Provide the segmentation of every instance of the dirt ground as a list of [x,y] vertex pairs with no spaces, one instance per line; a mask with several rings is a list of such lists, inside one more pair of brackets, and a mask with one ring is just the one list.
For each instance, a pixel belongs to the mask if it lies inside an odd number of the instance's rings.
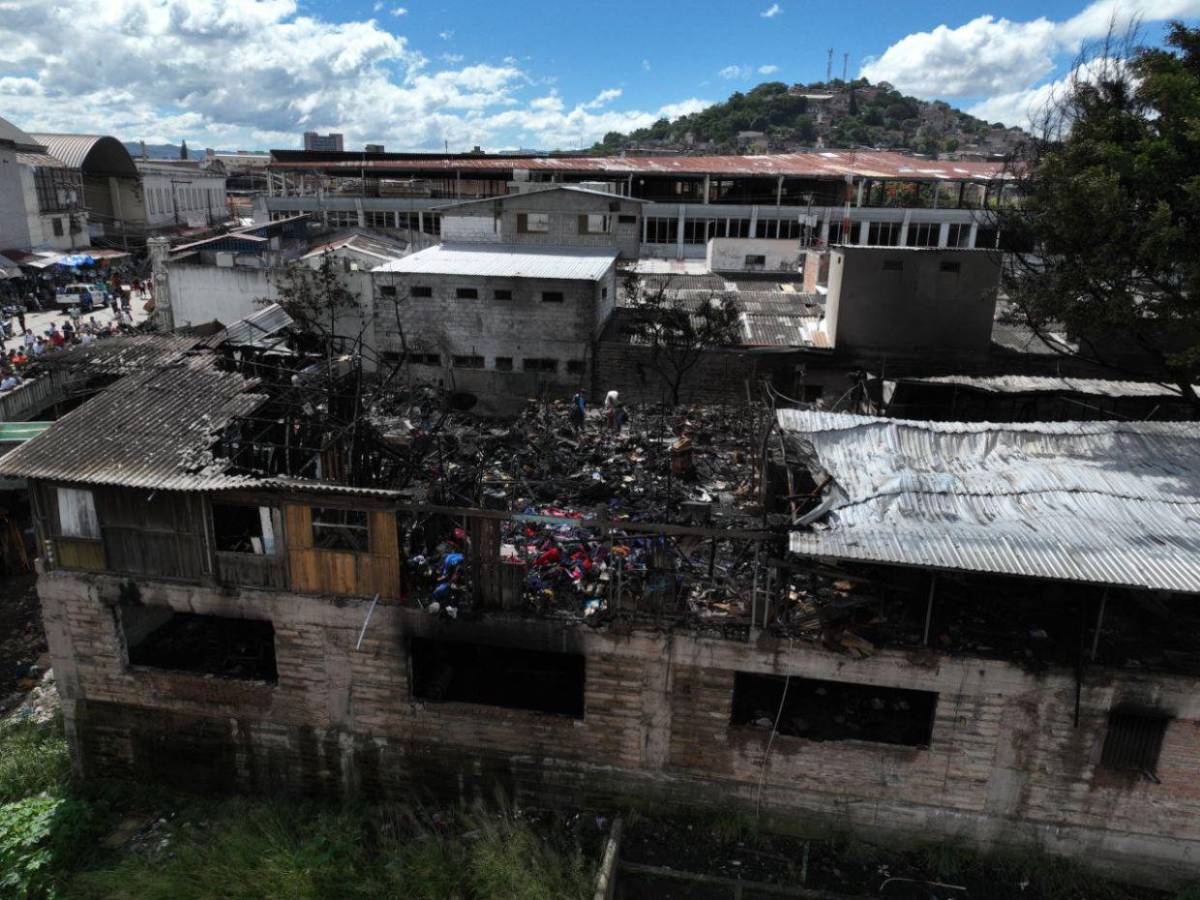
[[49,664],[46,640],[40,616],[40,609],[35,587],[36,575],[0,577],[0,716],[15,707],[38,680]]

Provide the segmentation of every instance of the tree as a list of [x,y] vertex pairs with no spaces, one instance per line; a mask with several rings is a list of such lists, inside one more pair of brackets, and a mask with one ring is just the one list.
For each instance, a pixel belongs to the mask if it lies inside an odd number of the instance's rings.
[[731,295],[715,293],[698,299],[684,298],[671,288],[670,279],[666,277],[655,287],[647,291],[636,274],[630,273],[622,286],[630,305],[636,312],[630,331],[633,337],[649,347],[652,366],[669,386],[672,406],[680,404],[681,390],[688,376],[708,351],[733,346],[741,342],[740,319],[741,309]]
[[[1014,316],[1061,353],[1069,353],[1114,370],[1152,378],[1173,386],[1200,412],[1200,401],[1193,387],[1200,375],[1200,148],[1200,31],[1172,22],[1164,49],[1137,48],[1133,34],[1118,41],[1111,37],[1080,62],[1068,90],[1043,113],[1039,138],[1022,143],[1008,167],[1021,201],[1013,206],[998,205],[996,216],[1007,246],[1019,248],[1005,256],[1004,279]],[[1065,331],[1078,350],[1048,338],[1051,331]]]
[[180,160],[188,160],[189,158],[188,150],[186,140],[181,142],[180,155]]

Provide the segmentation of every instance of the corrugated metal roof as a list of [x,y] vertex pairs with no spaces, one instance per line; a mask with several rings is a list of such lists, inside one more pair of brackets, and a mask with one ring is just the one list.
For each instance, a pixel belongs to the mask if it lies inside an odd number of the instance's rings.
[[375,268],[375,272],[452,275],[484,277],[530,278],[598,281],[616,261],[616,250],[568,247],[536,247],[500,244],[440,244]]
[[564,157],[486,157],[458,158],[308,160],[272,161],[273,169],[317,169],[325,171],[387,170],[436,174],[442,177],[452,177],[455,172],[487,172],[510,173],[515,170],[545,171],[626,176],[632,174],[752,176],[772,176],[842,178],[846,176],[923,181],[960,180],[988,180],[1006,177],[1003,164],[959,161],[936,161],[916,158],[895,152],[839,150],[767,155],[730,156]]
[[51,368],[76,370],[87,369],[89,374],[124,375],[150,368],[174,365],[201,342],[195,337],[170,334],[142,334],[117,336],[45,355],[39,359],[41,363]]
[[505,203],[522,199],[534,195],[560,191],[602,198],[610,201],[614,200],[638,204],[646,204],[652,201],[577,186],[548,183],[536,183],[536,190],[523,191],[490,197],[456,201],[432,207],[433,210],[441,211],[476,205],[488,205],[498,202]]
[[175,490],[212,490],[239,487],[257,483],[252,477],[226,474],[230,464],[213,456],[212,449],[222,429],[236,417],[248,414],[268,399],[265,394],[250,392],[255,384],[238,374],[219,371],[214,355],[181,358],[175,365],[130,374],[52,425],[45,433],[0,458],[0,476]]
[[65,162],[47,153],[35,152],[17,152],[16,159],[19,164],[41,168],[69,168]]
[[790,547],[794,553],[873,562],[1046,578],[1200,594],[1200,427],[1193,423],[1101,422],[1011,424],[914,422],[798,410],[780,410],[777,418],[787,437],[790,460],[799,459],[822,479],[826,473],[834,478],[822,497],[824,511],[811,525],[791,532]]
[[215,333],[204,342],[206,346],[217,347],[223,344],[238,345],[252,344],[259,340],[270,336],[292,325],[294,319],[278,304],[271,304]]
[[49,155],[65,163],[68,168],[82,169],[86,164],[89,170],[97,174],[137,177],[137,169],[127,149],[117,140],[111,136],[38,133],[31,136],[40,144],[45,146]]
[[13,143],[18,149],[30,148],[38,146],[38,142],[32,136],[0,116],[0,141]]
[[[929,377],[900,379],[903,383],[956,385],[995,394],[1068,393],[1116,398],[1129,397],[1180,397],[1180,389],[1155,383],[1118,380],[1028,376],[1020,375],[980,377],[960,375],[946,375]],[[1200,384],[1195,389],[1200,392]]]

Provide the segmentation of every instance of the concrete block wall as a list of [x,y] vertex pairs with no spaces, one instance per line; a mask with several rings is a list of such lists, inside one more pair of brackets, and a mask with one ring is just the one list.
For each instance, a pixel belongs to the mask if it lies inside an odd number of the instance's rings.
[[[760,808],[784,820],[852,829],[898,841],[955,838],[986,848],[1038,847],[1155,884],[1173,885],[1200,876],[1200,693],[1197,679],[1108,670],[1086,671],[1075,725],[1075,680],[1072,671],[1029,672],[1005,662],[886,652],[858,661],[809,645],[762,639],[753,644],[639,631],[623,635],[541,621],[495,618],[473,623],[437,621],[418,610],[378,606],[360,648],[355,648],[369,601],[247,591],[228,597],[199,586],[141,583],[141,603],[184,611],[271,619],[276,631],[277,685],[127,667],[115,610],[121,587],[117,578],[55,571],[39,580],[44,618],[77,768],[85,777],[116,773],[246,790],[293,790],[335,796],[362,790],[374,798],[405,797],[433,788],[465,798],[492,796],[497,782],[522,802],[635,802],[665,807]],[[922,749],[858,741],[820,742],[779,735],[768,750],[768,730],[730,726],[734,677],[738,671],[927,690],[939,694],[930,746]],[[407,639],[415,635],[584,654],[586,661],[585,713],[582,719],[461,703],[428,704],[410,697]],[[1171,715],[1157,772],[1160,783],[1115,776],[1097,767],[1111,708],[1123,704],[1151,705]]]
[[17,161],[15,152],[11,144],[6,146],[0,145],[0,249],[8,248],[21,250],[31,248],[31,242],[20,165]]
[[[581,375],[567,371],[570,360],[588,365],[592,355],[592,346],[605,305],[615,302],[616,280],[612,269],[602,281],[477,277],[375,273],[375,330],[381,352],[401,352],[400,327],[411,351],[441,354],[443,366],[454,356],[484,356],[484,368],[495,372],[497,356],[512,359],[514,372],[521,372],[523,359],[557,359],[556,373],[542,373],[547,382],[578,386]],[[458,288],[474,288],[479,292],[476,299],[459,299],[456,294]],[[413,286],[431,287],[432,298],[412,297]],[[543,292],[563,293],[563,303],[542,301]],[[386,285],[396,288],[396,302],[378,290]],[[512,300],[496,300],[495,290],[511,290]]]

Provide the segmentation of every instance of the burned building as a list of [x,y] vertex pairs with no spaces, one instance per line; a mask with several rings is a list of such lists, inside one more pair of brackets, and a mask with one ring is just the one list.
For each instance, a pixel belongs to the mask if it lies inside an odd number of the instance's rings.
[[[466,797],[491,794],[497,783],[521,801],[625,802],[732,808],[903,838],[958,837],[980,846],[1038,846],[1168,882],[1196,874],[1199,650],[1190,605],[1200,586],[1194,523],[1200,513],[1200,446],[1189,426],[1166,423],[941,426],[822,413],[725,408],[640,416],[618,433],[591,419],[575,432],[562,408],[539,403],[517,420],[451,428],[452,416],[349,429],[343,413],[315,425],[316,394],[296,398],[305,380],[246,365],[213,341],[163,365],[131,374],[0,460],[0,475],[29,479],[41,549],[39,591],[75,767],[84,778],[118,773],[211,788],[408,798],[430,789]],[[358,465],[366,446],[387,464]]]

